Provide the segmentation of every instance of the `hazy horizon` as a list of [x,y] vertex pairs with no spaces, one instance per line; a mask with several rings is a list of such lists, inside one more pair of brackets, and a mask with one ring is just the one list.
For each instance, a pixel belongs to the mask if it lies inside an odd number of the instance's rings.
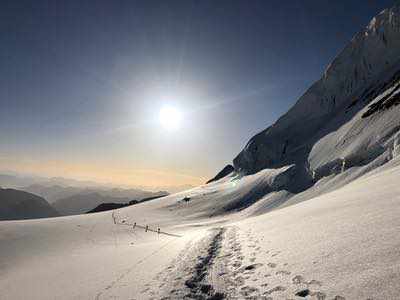
[[13,188],[22,189],[34,185],[38,185],[50,187],[54,186],[96,189],[107,189],[105,190],[114,189],[135,189],[145,191],[151,191],[155,192],[160,191],[165,191],[171,193],[179,192],[194,187],[194,185],[187,184],[177,185],[157,185],[153,186],[132,184],[126,184],[96,181],[86,177],[77,178],[58,176],[45,176],[42,174],[28,173],[13,171],[5,169],[0,170],[0,176],[7,176],[14,177],[19,182],[24,182],[19,184],[15,183],[11,184],[0,184],[0,188]]

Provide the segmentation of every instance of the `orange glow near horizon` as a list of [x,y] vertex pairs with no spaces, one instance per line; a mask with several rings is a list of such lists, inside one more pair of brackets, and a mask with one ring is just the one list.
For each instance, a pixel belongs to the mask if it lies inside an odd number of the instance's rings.
[[112,166],[95,164],[72,163],[53,160],[43,161],[29,160],[31,159],[21,160],[0,158],[0,169],[41,176],[46,177],[62,177],[79,180],[88,180],[96,182],[100,184],[111,184],[123,187],[135,187],[140,186],[152,188],[153,187],[174,187],[184,185],[199,185],[205,182],[205,178],[180,173],[178,170],[167,170],[135,169],[134,167]]

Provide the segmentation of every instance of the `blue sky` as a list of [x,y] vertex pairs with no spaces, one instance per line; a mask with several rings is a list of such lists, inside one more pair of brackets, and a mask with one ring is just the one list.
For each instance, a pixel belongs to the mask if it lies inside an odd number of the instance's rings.
[[[293,104],[310,85],[320,77],[325,68],[352,37],[383,9],[392,5],[393,1],[222,1],[3,1],[0,12],[0,132],[2,139],[0,151],[0,168],[52,176],[64,176],[133,185],[159,185],[196,184],[208,178],[233,159],[250,137],[272,123]],[[179,129],[171,131],[159,125],[158,114],[163,105],[173,107],[183,116]]]

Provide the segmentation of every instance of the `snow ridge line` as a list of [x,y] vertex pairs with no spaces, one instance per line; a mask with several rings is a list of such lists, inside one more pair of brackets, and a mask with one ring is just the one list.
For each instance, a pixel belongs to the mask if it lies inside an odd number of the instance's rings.
[[214,291],[214,287],[206,280],[207,275],[210,275],[210,269],[213,264],[215,259],[220,251],[222,246],[223,235],[227,229],[224,228],[219,228],[216,233],[213,237],[208,247],[206,256],[199,257],[199,261],[194,268],[194,272],[193,276],[189,279],[185,281],[185,285],[190,289],[189,295],[185,296],[189,298],[201,299],[214,300],[225,299],[225,295],[222,293]]

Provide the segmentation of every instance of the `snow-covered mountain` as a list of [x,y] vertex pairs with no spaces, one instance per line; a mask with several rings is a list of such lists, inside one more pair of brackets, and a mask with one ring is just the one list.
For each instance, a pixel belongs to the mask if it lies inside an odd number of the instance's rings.
[[399,115],[400,93],[400,5],[396,5],[392,8],[384,10],[372,20],[364,30],[357,34],[328,67],[320,80],[313,84],[291,109],[271,126],[250,139],[246,146],[233,161],[237,173],[252,174],[267,168],[277,168],[288,165],[296,165],[298,189],[303,190],[310,186],[323,176],[339,172],[351,167],[364,165],[378,159],[382,163],[392,158],[394,144],[398,143],[400,126]]

